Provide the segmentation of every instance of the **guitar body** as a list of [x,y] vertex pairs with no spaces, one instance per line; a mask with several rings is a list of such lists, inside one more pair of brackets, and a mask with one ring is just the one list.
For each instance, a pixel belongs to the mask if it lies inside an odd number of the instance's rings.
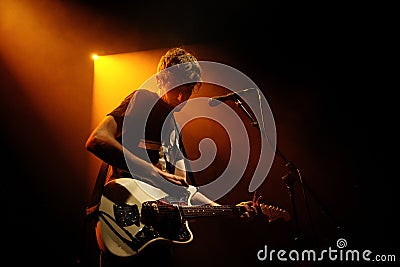
[[133,256],[139,253],[149,245],[155,242],[190,243],[193,239],[193,235],[188,226],[188,222],[181,217],[178,205],[165,204],[162,200],[169,196],[163,191],[148,184],[132,178],[120,178],[110,181],[105,185],[99,208],[99,229],[102,240],[106,248],[115,255],[122,257]]
[[[241,216],[247,212],[246,205],[223,205],[213,206],[209,205],[191,206],[190,201],[195,191],[181,187],[172,189],[174,193],[168,194],[162,190],[141,181],[131,178],[121,178],[108,182],[104,187],[99,208],[99,222],[96,230],[99,241],[114,255],[122,257],[134,256],[150,245],[156,242],[162,242],[184,244],[193,241],[193,235],[188,225],[188,219],[193,218],[223,216]],[[269,223],[282,218],[286,221],[290,220],[290,216],[285,210],[271,205],[261,204],[257,200],[250,203],[257,210],[257,214],[266,217]]]

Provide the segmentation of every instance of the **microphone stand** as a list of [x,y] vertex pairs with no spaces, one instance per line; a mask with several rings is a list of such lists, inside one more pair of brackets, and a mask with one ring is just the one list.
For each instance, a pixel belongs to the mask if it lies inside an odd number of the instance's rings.
[[[327,211],[326,207],[322,203],[311,188],[307,184],[302,177],[300,170],[296,167],[294,163],[286,158],[276,145],[275,152],[284,162],[289,171],[287,174],[282,177],[283,182],[284,181],[288,191],[291,202],[294,221],[295,229],[295,236],[294,238],[295,242],[299,242],[301,234],[296,204],[295,197],[295,193],[294,186],[296,182],[299,182],[302,192],[303,197],[305,202],[307,214],[315,243],[316,236],[312,219],[309,203],[305,189],[306,189],[318,203],[321,207],[323,213],[327,215],[332,221],[337,229],[340,229],[331,213]],[[256,127],[265,137],[270,145],[272,145],[266,133],[260,127],[258,123],[251,115],[247,110],[241,101],[235,96],[234,102],[238,107],[244,111],[244,112],[250,120],[252,125]]]
[[235,97],[235,101],[234,101],[236,105],[237,106],[243,110],[246,115],[250,118],[251,122],[251,124],[257,127],[258,129],[258,122],[254,120],[250,113],[247,110],[243,104],[239,99]]
[[299,170],[294,163],[288,160],[281,152],[277,146],[276,148],[276,152],[284,161],[286,166],[289,170],[287,174],[282,177],[282,180],[285,182],[291,202],[293,215],[294,219],[295,229],[295,235],[294,239],[296,242],[301,241],[301,234],[298,217],[297,212],[295,197],[295,193],[294,186],[296,181],[299,181],[302,191],[306,206],[307,214],[309,218],[309,221],[311,225],[312,232],[314,233],[314,229],[312,221],[311,214],[308,202],[307,197],[304,190],[305,186]]

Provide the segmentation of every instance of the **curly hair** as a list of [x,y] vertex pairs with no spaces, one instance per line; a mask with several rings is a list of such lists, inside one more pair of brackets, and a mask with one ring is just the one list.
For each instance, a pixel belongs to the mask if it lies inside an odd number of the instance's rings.
[[[200,66],[196,57],[183,48],[179,47],[175,47],[168,50],[160,59],[157,69],[158,74],[158,78],[164,83],[168,81],[175,83],[187,83],[196,82],[200,81],[201,71]],[[172,71],[167,71],[169,67]]]

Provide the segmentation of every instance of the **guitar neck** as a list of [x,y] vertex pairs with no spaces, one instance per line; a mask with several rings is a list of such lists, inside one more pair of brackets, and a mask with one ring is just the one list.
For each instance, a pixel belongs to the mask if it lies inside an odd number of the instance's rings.
[[224,216],[238,216],[241,214],[242,210],[243,207],[235,206],[231,205],[209,206],[206,205],[202,206],[194,206],[186,207],[188,206],[179,207],[180,210],[183,217],[188,219],[191,218],[205,217]]

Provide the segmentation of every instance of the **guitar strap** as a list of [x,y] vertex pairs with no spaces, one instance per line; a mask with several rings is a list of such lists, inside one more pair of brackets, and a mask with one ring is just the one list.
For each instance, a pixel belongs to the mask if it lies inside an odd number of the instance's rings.
[[195,179],[193,175],[193,172],[191,172],[190,165],[188,161],[188,159],[183,142],[182,138],[182,134],[180,129],[177,124],[176,120],[174,118],[175,127],[178,133],[178,136],[179,140],[178,140],[180,148],[184,157],[185,166],[186,170],[186,174],[189,178],[193,186],[197,187],[197,185]]
[[93,189],[92,194],[87,206],[86,211],[86,216],[91,216],[89,215],[97,214],[98,209],[100,204],[100,200],[102,195],[104,186],[106,179],[109,167],[109,164],[103,161],[102,161],[101,165],[99,169],[95,184]]
[[77,247],[78,251],[77,252],[78,254],[75,260],[76,264],[82,264],[82,262],[86,261],[88,256],[86,254],[86,242],[89,237],[87,235],[93,232],[88,233],[88,226],[91,226],[91,230],[95,227],[99,213],[100,202],[109,167],[109,165],[103,161],[102,162],[98,172],[94,188],[93,189],[91,197],[86,207],[84,219],[81,231],[81,240]]

